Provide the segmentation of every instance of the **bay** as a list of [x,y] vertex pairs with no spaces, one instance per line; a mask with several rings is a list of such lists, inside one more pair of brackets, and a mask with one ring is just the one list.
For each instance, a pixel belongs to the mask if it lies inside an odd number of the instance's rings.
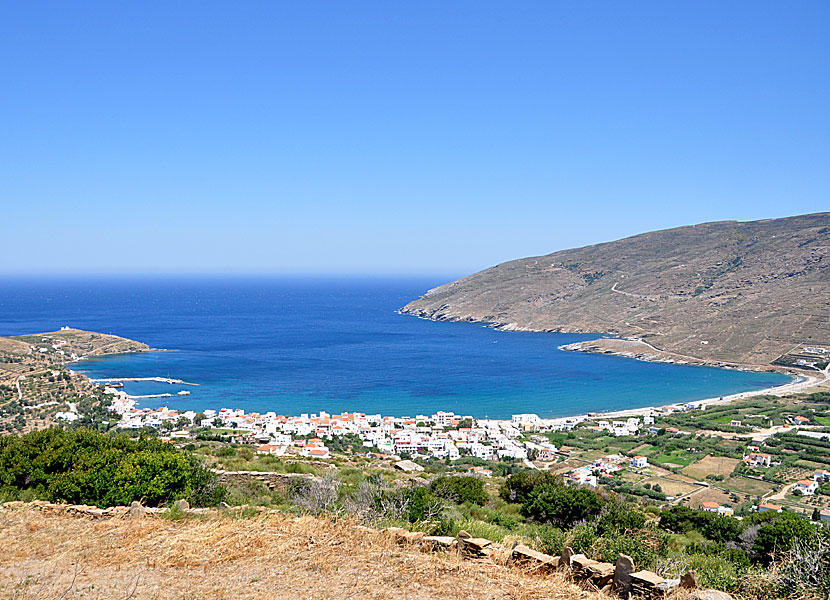
[[[71,367],[95,378],[161,376],[199,384],[191,387],[151,382],[127,382],[124,390],[133,395],[172,393],[172,398],[141,399],[139,406],[201,410],[224,407],[285,414],[352,411],[409,417],[444,410],[481,417],[508,418],[515,413],[531,412],[547,417],[683,402],[766,388],[791,381],[785,375],[643,362],[625,358],[560,351],[561,345],[598,336],[496,331],[478,324],[427,321],[395,313],[401,306],[448,279],[439,277],[378,278],[270,277],[164,277],[6,279],[0,286],[0,336],[56,330],[63,326],[110,333],[141,341],[163,351],[86,360]],[[183,388],[191,392],[187,397],[174,395]]]

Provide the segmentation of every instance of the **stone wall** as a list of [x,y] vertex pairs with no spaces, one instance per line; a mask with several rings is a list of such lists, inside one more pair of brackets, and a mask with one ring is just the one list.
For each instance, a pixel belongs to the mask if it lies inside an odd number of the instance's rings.
[[270,489],[285,489],[289,486],[291,482],[300,479],[312,480],[317,478],[309,474],[283,473],[248,471],[233,471],[213,470],[221,484],[237,483],[245,483],[253,481],[259,481],[265,483]]

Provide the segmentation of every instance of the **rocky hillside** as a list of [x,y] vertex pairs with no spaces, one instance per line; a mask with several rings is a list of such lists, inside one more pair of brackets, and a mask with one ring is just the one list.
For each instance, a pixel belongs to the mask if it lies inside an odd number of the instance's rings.
[[437,288],[405,306],[401,312],[437,320],[488,322],[501,329],[518,330],[609,333],[641,338],[663,350],[705,360],[761,365],[804,345],[830,347],[830,212],[792,217],[748,222],[715,222],[642,234],[621,240],[507,262]]

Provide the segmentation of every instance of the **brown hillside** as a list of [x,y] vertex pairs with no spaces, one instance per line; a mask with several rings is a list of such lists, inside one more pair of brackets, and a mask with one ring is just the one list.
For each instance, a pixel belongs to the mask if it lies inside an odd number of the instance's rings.
[[617,241],[507,262],[434,289],[403,308],[402,312],[432,319],[488,322],[505,329],[575,332],[602,332],[642,338],[662,349],[700,359],[763,365],[802,344],[830,346],[830,212],[796,217],[748,222],[716,222],[642,234]]

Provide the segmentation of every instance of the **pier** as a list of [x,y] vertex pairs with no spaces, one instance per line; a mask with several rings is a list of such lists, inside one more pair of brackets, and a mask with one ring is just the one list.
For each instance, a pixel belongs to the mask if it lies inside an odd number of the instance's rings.
[[126,382],[149,381],[153,381],[163,383],[196,386],[200,384],[188,382],[182,380],[162,377],[143,377],[121,378],[110,378],[90,379],[91,382],[96,383],[109,383]]

